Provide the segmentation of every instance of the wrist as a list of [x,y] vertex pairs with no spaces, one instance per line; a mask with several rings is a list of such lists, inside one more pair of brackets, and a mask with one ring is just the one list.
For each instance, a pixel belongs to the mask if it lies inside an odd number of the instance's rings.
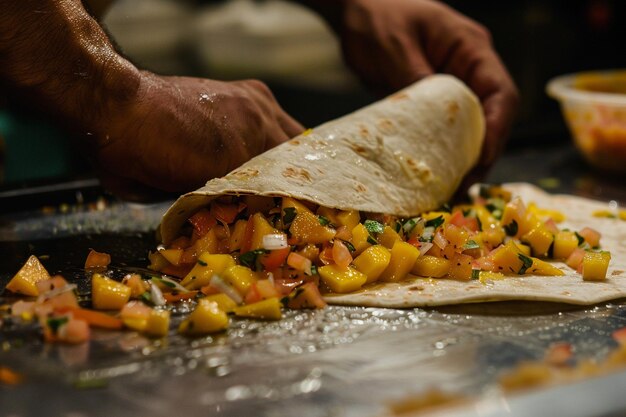
[[35,107],[59,119],[74,130],[88,132],[96,125],[101,124],[118,105],[134,96],[139,83],[139,71],[116,52],[101,27],[85,10],[79,0],[22,0],[18,2],[3,2],[8,5],[0,18],[0,57],[3,64],[0,68],[0,82],[6,85],[10,97],[26,106]]

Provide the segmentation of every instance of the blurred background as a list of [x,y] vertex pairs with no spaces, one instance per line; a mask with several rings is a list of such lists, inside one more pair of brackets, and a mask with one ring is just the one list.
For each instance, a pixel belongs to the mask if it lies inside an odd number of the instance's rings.
[[[337,41],[321,19],[304,8],[282,0],[254,1],[250,0],[207,1],[181,0],[95,0],[91,6],[93,11],[101,15],[101,21],[122,52],[140,67],[164,74],[189,75],[220,79],[258,78],[268,83],[282,106],[305,125],[311,127],[354,110],[377,99],[361,87],[343,65]],[[568,141],[569,135],[556,103],[545,95],[545,83],[556,75],[593,69],[626,68],[626,2],[622,0],[513,0],[505,2],[493,0],[469,1],[458,0],[445,2],[488,27],[492,33],[496,47],[515,80],[522,95],[522,106],[509,143],[510,149],[520,144]],[[90,174],[89,165],[74,149],[64,133],[42,119],[10,108],[0,113],[0,134],[5,140],[4,185],[9,187],[46,178],[69,178]]]

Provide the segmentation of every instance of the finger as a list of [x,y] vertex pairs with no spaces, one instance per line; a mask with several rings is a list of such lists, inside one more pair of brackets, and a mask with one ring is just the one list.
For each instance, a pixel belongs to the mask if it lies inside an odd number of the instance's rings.
[[289,140],[292,136],[288,135],[283,131],[277,128],[276,132],[269,137],[268,138],[267,137],[265,150],[267,150],[279,145]]
[[294,137],[302,133],[306,128],[285,112],[281,111],[277,117],[278,118],[278,122],[281,127],[286,135],[289,139]]

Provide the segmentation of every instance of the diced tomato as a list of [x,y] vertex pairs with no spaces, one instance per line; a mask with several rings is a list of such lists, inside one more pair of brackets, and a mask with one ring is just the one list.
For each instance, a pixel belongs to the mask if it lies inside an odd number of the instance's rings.
[[211,205],[210,212],[214,218],[226,224],[229,224],[234,222],[239,212],[245,209],[246,205],[242,203],[238,204],[224,204],[213,202]]
[[173,241],[172,241],[168,247],[168,249],[185,249],[190,246],[190,239],[185,236],[181,236],[179,237]]
[[580,273],[582,270],[582,261],[584,257],[585,253],[585,250],[581,248],[576,248],[567,259],[565,263],[570,267],[577,270]]
[[291,250],[290,246],[285,248],[270,251],[268,254],[263,255],[260,259],[260,261],[266,271],[272,271],[282,266],[285,262]]
[[256,288],[256,290],[259,294],[262,300],[281,296],[278,291],[275,287],[273,283],[269,280],[260,280],[253,284]]
[[53,297],[46,300],[45,303],[51,305],[53,309],[64,308],[74,308],[78,307],[78,301],[74,292],[75,291],[66,291],[56,295]]
[[338,228],[336,233],[335,238],[340,239],[346,241],[350,241],[352,238],[352,232],[346,226],[342,226]]
[[109,265],[111,261],[111,257],[109,254],[105,253],[98,252],[92,249],[91,249],[89,253],[85,262],[85,269],[92,268],[105,267]]
[[573,355],[572,348],[571,344],[564,342],[558,342],[560,343],[555,343],[550,346],[547,352],[544,361],[552,365],[560,366],[564,365],[571,359]]
[[64,287],[67,285],[67,281],[60,275],[56,275],[49,279],[37,282],[36,286],[40,294],[42,294],[52,290]]
[[208,285],[201,287],[200,292],[205,295],[207,296],[210,295],[219,294],[220,292],[218,289],[213,286],[209,284],[210,285]]
[[312,263],[309,259],[295,252],[290,252],[287,258],[287,264],[291,267],[299,271],[302,271],[308,274],[310,274]]
[[283,296],[290,294],[295,288],[301,285],[305,282],[305,276],[300,276],[295,278],[274,278],[274,284],[278,292]]
[[333,245],[332,254],[334,262],[341,268],[346,269],[352,263],[353,259],[351,254],[349,250],[345,244],[339,239],[335,239]]
[[295,289],[294,294],[289,300],[288,307],[294,309],[314,308],[319,309],[326,307],[326,303],[323,299],[316,284],[312,282],[309,282]]
[[9,385],[16,385],[21,383],[24,379],[22,375],[14,371],[7,367],[0,366],[0,385],[4,384]]
[[208,209],[202,209],[189,218],[189,221],[197,232],[200,237],[205,235],[211,228],[217,224],[217,222],[215,218]]
[[585,240],[591,247],[595,247],[599,246],[600,242],[601,235],[600,232],[599,232],[594,229],[587,227],[585,227],[578,232],[580,236],[582,236]]
[[552,233],[556,235],[559,231],[559,230],[558,226],[556,222],[552,217],[549,217],[545,220],[544,224],[547,230]]
[[73,318],[85,321],[89,326],[110,329],[120,329],[124,326],[121,320],[108,314],[98,311],[80,308],[76,307],[77,308],[64,308],[55,310],[60,313],[71,313]]
[[163,295],[165,299],[168,303],[173,303],[184,300],[189,300],[195,298],[198,292],[197,290],[193,290],[195,291],[173,293],[163,293]]
[[89,340],[90,334],[89,326],[85,321],[69,317],[68,318],[67,322],[60,325],[58,329],[57,328],[55,333],[50,327],[46,326],[44,328],[44,336],[46,341],[51,342],[62,342],[72,344],[77,344],[85,342]]
[[621,345],[626,345],[626,327],[623,327],[613,332],[612,335],[613,339]]
[[250,287],[245,296],[244,301],[245,304],[252,304],[258,302],[262,300],[261,295],[258,290],[256,284],[257,283],[253,283]]
[[334,262],[332,250],[334,248],[331,246],[325,246],[320,253],[319,256],[320,261],[325,265],[326,265],[330,264]]
[[411,238],[406,242],[414,246],[419,249],[422,245],[422,241],[421,243],[416,237],[412,238]]
[[125,275],[122,281],[123,284],[131,288],[131,298],[138,298],[142,294],[150,288],[146,281],[144,281],[140,274],[135,273]]
[[184,250],[179,261],[180,264],[194,264],[197,260],[198,255],[196,247],[194,245]]
[[449,224],[452,224],[458,227],[463,227],[471,231],[479,231],[479,226],[477,218],[473,217],[465,217],[462,211],[459,210],[454,212],[450,219]]
[[124,305],[124,306],[120,312],[120,316],[122,320],[133,319],[147,319],[151,313],[152,309],[143,303],[139,301],[131,301]]

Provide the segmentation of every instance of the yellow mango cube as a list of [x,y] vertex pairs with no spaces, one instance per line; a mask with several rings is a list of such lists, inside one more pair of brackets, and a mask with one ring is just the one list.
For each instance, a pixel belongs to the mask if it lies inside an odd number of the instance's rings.
[[583,280],[590,281],[602,281],[606,279],[606,275],[611,256],[609,252],[586,252],[583,258],[582,265],[582,272]]
[[206,252],[213,254],[217,252],[218,246],[218,240],[214,229],[212,228],[203,236],[196,241],[194,245],[195,253],[200,254]]
[[326,218],[330,221],[331,224],[336,225],[337,225],[337,217],[336,217],[338,210],[336,209],[320,206],[317,211],[316,215],[322,216]]
[[235,265],[230,267],[220,274],[223,279],[238,291],[241,295],[245,295],[253,283],[257,282],[257,277],[256,273],[249,268],[244,266],[239,265]]
[[449,278],[459,280],[465,281],[469,281],[472,277],[472,265],[473,259],[471,256],[459,253],[457,253],[451,260],[449,269],[447,275]]
[[205,300],[210,301],[217,303],[219,309],[227,313],[232,312],[237,305],[235,301],[231,299],[228,295],[221,293],[217,294],[213,294],[204,298]]
[[337,226],[345,226],[349,231],[355,228],[360,222],[360,214],[358,210],[349,210],[345,211],[340,211],[336,216]]
[[367,276],[363,273],[353,268],[342,268],[334,264],[329,265],[318,268],[318,272],[322,281],[335,293],[346,293],[358,290],[367,282]]
[[148,266],[149,269],[157,271],[161,271],[161,270],[166,267],[170,264],[158,251],[156,252],[149,252],[148,257],[149,261],[150,259],[150,263]]
[[170,312],[167,310],[155,310],[153,309],[147,319],[143,331],[144,333],[150,336],[157,337],[162,337],[167,336],[169,331],[170,319]]
[[389,226],[385,226],[382,233],[378,234],[378,242],[385,247],[389,249],[392,249],[394,245],[397,241],[401,241],[402,239],[398,233],[394,229]]
[[410,273],[420,276],[438,278],[445,276],[450,268],[451,260],[428,255],[418,257]]
[[494,264],[498,267],[498,271],[507,274],[517,274],[523,266],[523,262],[520,255],[523,255],[514,241],[510,240],[505,244],[497,249],[493,254],[492,257]]
[[252,234],[251,239],[250,246],[249,250],[255,250],[263,248],[263,236],[270,234],[276,234],[281,232],[273,227],[261,213],[256,213],[247,221],[252,222]]
[[36,296],[40,294],[37,288],[38,282],[50,279],[50,276],[48,272],[36,256],[31,255],[26,262],[6,286],[6,289],[12,292],[30,296]]
[[312,214],[311,210],[303,204],[296,200],[292,198],[288,197],[283,197],[281,204],[281,215],[285,215],[285,208],[294,208],[297,214],[307,212]]
[[244,239],[247,225],[247,220],[238,220],[232,228],[231,233],[229,239],[229,251],[233,252],[234,251],[240,250]]
[[368,240],[369,236],[370,236],[368,231],[363,224],[359,224],[352,229],[352,238],[351,242],[355,248],[355,250],[353,253],[354,256],[361,254],[365,250],[372,245]]
[[305,212],[303,213],[298,213],[294,219],[289,229],[293,238],[297,239],[299,244],[306,243],[319,244],[327,242],[333,239],[337,231],[331,227],[322,225],[317,216],[310,212]]
[[524,254],[526,256],[530,257],[532,254],[532,250],[530,246],[526,244],[518,242],[515,242],[515,246],[516,246],[520,253]]
[[517,223],[518,231],[512,236],[517,237],[521,236],[522,231],[525,227],[526,219],[526,208],[522,200],[518,197],[509,202],[505,206],[500,223],[503,227],[506,226],[511,226],[513,222]]
[[522,236],[521,240],[526,243],[531,247],[533,256],[545,256],[547,253],[554,240],[554,236],[542,223],[538,226],[533,228]]
[[205,299],[200,299],[195,309],[179,326],[178,332],[189,335],[202,335],[222,331],[228,327],[229,321],[227,314],[221,310],[216,302]]
[[282,306],[280,301],[277,296],[254,303],[236,307],[233,311],[236,316],[270,320],[279,320],[282,316],[281,308]]
[[545,276],[559,276],[564,275],[563,271],[551,264],[545,261],[535,258],[531,258],[533,263],[531,267],[526,270],[525,274],[531,274]]
[[224,254],[212,254],[205,252],[198,257],[196,264],[183,280],[181,281],[181,285],[191,290],[197,289],[201,287],[209,284],[212,277],[214,274],[220,275],[228,268],[236,265],[235,261],[232,256]]
[[453,224],[447,225],[444,230],[444,236],[449,243],[457,251],[461,251],[463,247],[469,239],[469,234],[467,230],[462,227],[459,227]]
[[481,233],[483,242],[489,244],[493,247],[496,247],[502,243],[506,235],[504,229],[499,226],[483,226],[483,231],[479,233]]
[[184,249],[163,249],[159,251],[159,254],[165,258],[169,263],[176,266],[180,265],[180,260],[184,251],[182,250]]
[[391,257],[390,251],[385,247],[381,245],[374,245],[365,250],[365,251],[354,259],[353,263],[357,270],[365,274],[367,278],[366,283],[370,283],[376,281],[389,264]]
[[131,288],[121,283],[97,273],[95,273],[92,278],[92,304],[94,309],[113,310],[120,310],[129,300],[132,292]]
[[406,277],[413,267],[420,254],[419,250],[414,246],[408,243],[401,241],[397,241],[391,249],[391,259],[389,265],[381,275],[380,280],[387,282],[396,282]]
[[566,259],[577,249],[579,244],[578,239],[574,232],[568,231],[559,231],[555,237],[553,251],[553,257],[556,259]]

